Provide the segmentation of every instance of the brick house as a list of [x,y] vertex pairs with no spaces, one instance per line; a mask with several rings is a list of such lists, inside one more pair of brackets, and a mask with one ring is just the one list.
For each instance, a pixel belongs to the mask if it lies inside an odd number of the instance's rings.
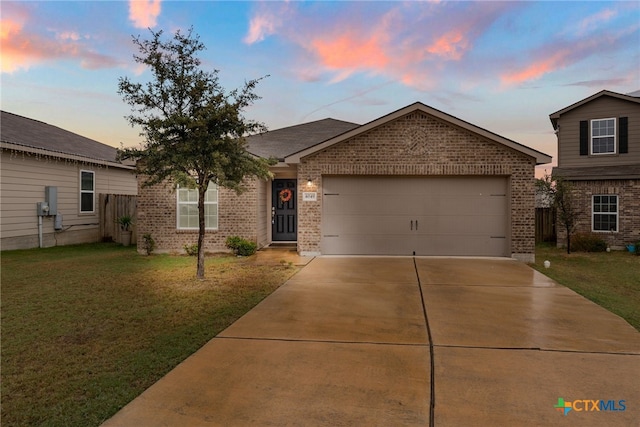
[[[600,234],[612,249],[623,249],[625,245],[640,240],[640,91],[627,95],[604,90],[549,115],[558,139],[558,166],[553,169],[552,175],[563,178],[572,184],[577,209],[580,213],[575,232]],[[566,246],[566,231],[558,224],[558,246]]]
[[[496,256],[530,261],[534,260],[534,166],[551,162],[551,157],[423,104],[415,103],[363,125],[328,119],[272,131],[248,138],[248,150],[254,155],[279,158],[272,170],[275,178],[270,182],[253,180],[248,191],[239,196],[228,190],[211,186],[208,199],[206,250],[221,251],[228,236],[239,235],[256,242],[262,247],[278,242],[295,243],[300,254]],[[197,242],[197,215],[194,190],[175,189],[169,184],[145,188],[139,187],[138,216],[138,234],[151,233],[161,251],[181,251],[183,246]]]

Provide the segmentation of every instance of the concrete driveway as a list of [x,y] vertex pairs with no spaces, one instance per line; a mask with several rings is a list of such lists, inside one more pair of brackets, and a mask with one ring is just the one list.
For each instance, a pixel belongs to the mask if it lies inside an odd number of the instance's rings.
[[323,257],[314,259],[283,286],[107,421],[103,426],[239,426],[243,425],[308,426],[526,426],[570,425],[575,426],[639,426],[640,415],[640,333],[619,318],[523,264],[509,259]]

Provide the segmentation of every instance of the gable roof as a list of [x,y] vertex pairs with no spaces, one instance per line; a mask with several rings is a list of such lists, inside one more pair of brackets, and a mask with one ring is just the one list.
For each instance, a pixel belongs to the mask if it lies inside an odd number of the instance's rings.
[[329,118],[325,119],[275,130],[260,134],[247,137],[247,151],[257,156],[265,158],[273,157],[283,161],[285,157],[360,126],[359,124]]
[[131,169],[132,167],[120,163],[116,161],[117,150],[113,147],[46,123],[7,112],[1,110],[0,123],[0,140],[3,148],[8,148],[45,155],[52,155],[62,158],[66,158]]
[[606,90],[601,91],[553,113],[549,116],[554,128],[557,128],[557,122],[561,115],[601,97],[606,96],[638,104],[640,104],[640,91],[633,92],[629,94],[623,94]]
[[285,158],[285,163],[299,163],[302,158],[327,148],[331,146],[362,134],[413,112],[419,111],[486,138],[497,143],[527,155],[535,158],[537,164],[543,164],[550,163],[552,158],[548,155],[491,132],[460,119],[428,106],[420,102],[417,102],[408,106],[374,120],[368,123],[321,142],[290,155]]

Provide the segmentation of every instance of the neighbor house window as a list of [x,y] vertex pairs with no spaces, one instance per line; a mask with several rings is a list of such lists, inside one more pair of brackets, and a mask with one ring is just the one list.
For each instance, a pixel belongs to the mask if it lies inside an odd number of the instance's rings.
[[82,170],[80,172],[80,213],[94,213],[95,187],[95,172]]
[[[198,189],[182,188],[178,187],[177,192],[177,229],[198,229]],[[210,182],[205,197],[205,229],[218,229],[218,188],[216,184]]]
[[616,152],[615,146],[616,134],[616,118],[611,118],[607,119],[591,120],[591,154],[611,154]]
[[592,224],[593,231],[618,231],[618,195],[593,195],[592,212]]

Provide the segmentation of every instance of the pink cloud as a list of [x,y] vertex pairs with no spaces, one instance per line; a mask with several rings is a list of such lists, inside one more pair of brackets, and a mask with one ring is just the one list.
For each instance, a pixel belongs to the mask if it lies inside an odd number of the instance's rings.
[[331,11],[328,16],[322,16],[326,12],[321,5],[305,7],[297,3],[276,3],[266,2],[260,4],[250,21],[249,29],[243,41],[248,44],[258,43],[269,36],[278,37],[292,44],[299,54],[297,64],[292,64],[289,68],[297,72],[297,78],[306,81],[316,81],[324,74],[333,74],[329,81],[333,83],[343,80],[357,73],[364,73],[383,76],[422,89],[430,87],[434,81],[426,78],[445,67],[447,62],[463,60],[473,47],[474,41],[506,10],[513,5],[464,3],[412,2],[394,3],[391,8],[357,2],[349,3],[337,14]]
[[629,43],[629,38],[633,44],[636,35],[640,29],[640,24],[627,28],[623,28],[614,33],[602,34],[598,37],[592,37],[576,40],[553,40],[524,56],[533,58],[530,63],[502,73],[501,78],[502,83],[506,85],[513,85],[538,79],[547,74],[566,68],[586,59],[607,51],[614,51],[619,47]]
[[65,32],[59,33],[57,37],[62,40],[70,40],[77,41],[81,39],[82,38],[77,32],[67,31],[63,31]]
[[26,70],[34,66],[45,62],[63,59],[78,60],[83,68],[92,69],[107,68],[119,65],[113,58],[90,50],[83,44],[79,42],[80,37],[72,32],[64,32],[57,36],[50,39],[38,34],[25,30],[25,19],[17,18],[4,18],[0,23],[1,28],[0,35],[0,56],[2,64],[1,72],[6,73],[11,73],[21,70]]
[[158,17],[161,11],[161,0],[129,0],[129,18],[133,23],[134,26],[138,28],[151,28],[156,26]]
[[437,39],[427,48],[427,52],[442,57],[443,59],[460,60],[470,45],[469,41],[465,36],[461,30],[454,30],[443,35]]
[[258,9],[250,20],[248,32],[242,41],[249,45],[263,41],[267,37],[277,33],[280,28],[284,25],[284,22],[294,17],[295,9],[288,1],[283,2],[275,2],[267,4],[261,2]]
[[605,9],[597,13],[587,17],[580,21],[578,25],[578,33],[582,35],[596,28],[601,24],[609,21],[618,14],[617,11],[609,9]]
[[264,40],[266,36],[275,33],[276,27],[279,26],[279,22],[273,16],[263,15],[257,15],[251,19],[249,31],[244,39],[244,43],[251,44]]
[[535,80],[548,73],[564,67],[569,64],[570,51],[566,50],[561,50],[550,56],[536,60],[532,63],[521,69],[503,74],[501,78],[503,83],[509,85],[521,83],[526,81]]
[[318,38],[313,40],[310,45],[319,59],[323,66],[330,70],[341,70],[349,72],[359,70],[376,70],[385,68],[389,63],[390,59],[386,52],[380,39],[385,37],[381,35],[373,35],[366,39],[361,39],[356,35],[345,33],[333,38]]
[[6,19],[0,20],[0,43],[1,47],[0,51],[1,65],[1,71],[5,73],[11,73],[21,68],[28,68],[30,64],[29,56],[27,52],[29,47],[28,44],[22,43],[16,44],[11,42],[20,34],[22,28],[22,24]]

